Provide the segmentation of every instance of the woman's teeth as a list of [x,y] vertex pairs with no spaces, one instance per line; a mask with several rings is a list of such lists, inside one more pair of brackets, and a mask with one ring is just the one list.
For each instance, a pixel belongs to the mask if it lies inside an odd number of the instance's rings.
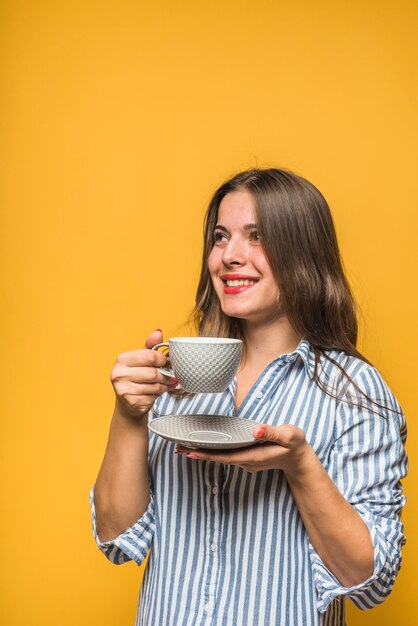
[[247,286],[256,284],[257,281],[245,280],[227,280],[226,283],[228,287],[232,287]]

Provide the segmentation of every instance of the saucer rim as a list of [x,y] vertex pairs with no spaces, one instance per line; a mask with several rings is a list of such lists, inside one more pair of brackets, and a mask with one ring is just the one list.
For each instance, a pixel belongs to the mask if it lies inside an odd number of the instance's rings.
[[[260,442],[256,438],[240,439],[241,440],[234,439],[223,442],[218,441],[190,440],[186,440],[182,437],[170,434],[166,434],[153,427],[153,425],[157,426],[162,423],[173,417],[180,418],[194,418],[198,417],[211,418],[221,418],[228,421],[237,421],[251,423],[255,426],[259,423],[237,416],[228,416],[216,414],[215,415],[199,414],[169,414],[159,416],[151,420],[148,424],[148,429],[156,435],[166,440],[179,444],[186,447],[195,448],[220,449],[235,449],[249,447]],[[213,432],[219,432],[219,424],[215,431],[215,427]]]

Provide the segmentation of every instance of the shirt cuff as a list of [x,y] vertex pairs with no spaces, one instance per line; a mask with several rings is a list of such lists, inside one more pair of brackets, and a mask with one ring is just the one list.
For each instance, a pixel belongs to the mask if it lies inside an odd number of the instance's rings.
[[[309,542],[309,553],[313,571],[314,581],[317,590],[318,598],[318,609],[320,613],[324,613],[332,601],[339,596],[348,596],[358,608],[363,609],[372,608],[383,601],[384,597],[389,593],[390,589],[385,589],[379,584],[375,583],[382,572],[385,568],[384,558],[385,550],[381,543],[374,521],[374,517],[366,508],[361,505],[353,506],[365,523],[369,530],[374,549],[374,570],[372,575],[368,579],[361,583],[351,587],[344,587],[332,573],[327,568],[311,544]],[[378,587],[382,593],[376,593]]]
[[93,533],[96,543],[99,548],[112,563],[117,564],[122,564],[131,560],[141,565],[145,559],[151,546],[155,528],[155,505],[154,498],[151,496],[150,502],[146,511],[134,524],[123,533],[111,541],[101,542],[97,532],[95,507],[94,498],[94,485],[90,493],[90,502],[92,514],[92,523]]

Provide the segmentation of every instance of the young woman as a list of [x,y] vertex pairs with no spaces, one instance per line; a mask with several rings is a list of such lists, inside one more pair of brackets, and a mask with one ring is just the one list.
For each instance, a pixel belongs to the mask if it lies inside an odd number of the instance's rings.
[[[160,329],[148,336],[145,349],[119,355],[111,376],[117,396],[108,445],[92,497],[94,532],[99,546],[113,563],[149,559],[142,587],[136,624],[151,626],[305,626],[345,624],[344,597],[348,597],[360,608],[370,608],[383,601],[391,590],[401,562],[401,549],[404,539],[400,513],[404,503],[400,482],[406,471],[405,424],[400,407],[377,371],[356,349],[357,326],[354,302],[343,271],[331,215],[323,195],[307,180],[281,169],[254,170],[240,173],[216,190],[207,212],[203,266],[197,294],[195,314],[199,335],[242,337],[245,351],[237,377],[223,394],[172,394],[176,382],[157,372],[166,357],[150,348],[163,340]],[[254,421],[254,435],[262,445],[230,451],[188,450],[148,433],[147,419],[171,413],[237,415]]]

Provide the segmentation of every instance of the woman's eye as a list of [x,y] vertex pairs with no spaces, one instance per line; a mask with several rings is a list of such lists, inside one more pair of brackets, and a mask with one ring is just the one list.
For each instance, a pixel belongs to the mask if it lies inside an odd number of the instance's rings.
[[218,243],[224,241],[226,241],[226,235],[224,232],[220,231],[215,231],[213,237],[214,243]]
[[253,230],[250,234],[250,240],[253,241],[261,241],[261,237],[258,232],[258,231]]

